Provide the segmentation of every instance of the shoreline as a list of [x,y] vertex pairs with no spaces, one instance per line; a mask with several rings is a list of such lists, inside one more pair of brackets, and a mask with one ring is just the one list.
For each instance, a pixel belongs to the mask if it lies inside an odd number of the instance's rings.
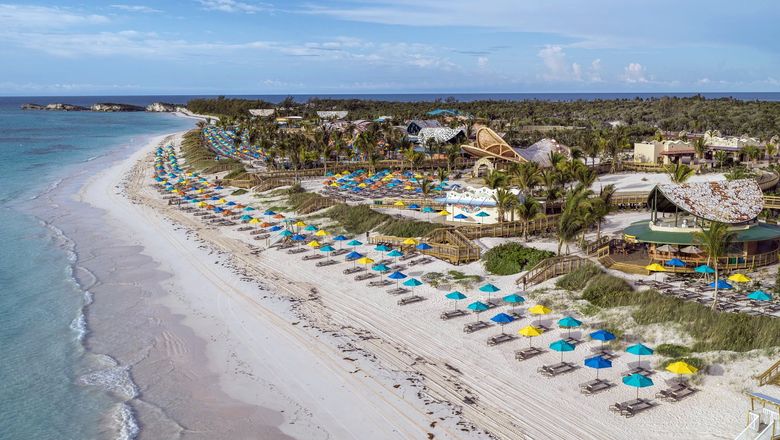
[[[279,406],[280,398],[285,404],[279,412],[286,416],[283,431],[299,438],[394,438],[393,429],[406,433],[405,437],[418,437],[424,434],[422,427],[431,421],[408,422],[409,426],[392,419],[400,415],[410,420],[419,416],[400,398],[400,411],[386,418],[384,405],[381,409],[371,406],[377,396],[388,400],[387,390],[371,384],[364,377],[355,381],[352,362],[343,360],[340,350],[318,341],[319,335],[302,334],[292,325],[294,316],[283,317],[287,303],[275,299],[252,282],[237,282],[233,270],[214,263],[219,254],[190,239],[186,231],[169,223],[142,205],[131,203],[116,187],[130,175],[129,181],[139,178],[147,186],[148,169],[141,160],[157,145],[152,142],[119,164],[90,179],[77,196],[79,200],[107,210],[104,219],[116,228],[124,221],[123,227],[134,226],[122,231],[142,248],[141,254],[153,256],[162,271],[174,275],[165,284],[168,294],[159,299],[156,304],[171,311],[171,315],[181,320],[182,325],[195,330],[193,339],[206,340],[205,362],[218,379],[220,388],[234,400],[249,402],[252,407]],[[287,356],[307,359],[288,365],[273,365],[278,359],[266,346],[265,353],[252,352],[263,344],[273,345],[276,352],[287,350]],[[141,389],[141,399],[147,399],[146,381],[135,364],[131,370]],[[197,296],[181,292],[200,290],[210,283],[218,286],[211,295]],[[252,347],[244,338],[264,332],[262,344],[256,337]],[[147,242],[148,238],[161,236],[170,241],[165,244]],[[165,246],[175,246],[186,258],[174,255]],[[316,378],[324,370],[333,374],[334,379]],[[212,307],[220,311],[222,317],[207,316]],[[234,298],[220,298],[217,293],[229,291]],[[187,340],[193,351],[200,350],[196,342]],[[241,321],[236,327],[226,322],[232,319]],[[265,380],[267,376],[275,377],[281,384]],[[270,303],[261,305],[262,297],[271,298]],[[184,278],[176,275],[182,273],[197,274]],[[223,437],[212,434],[212,438],[236,438],[232,435]],[[312,377],[303,382],[295,376]],[[294,350],[286,347],[293,344],[301,345]],[[241,359],[249,352],[254,359]],[[327,398],[339,394],[342,400]],[[143,429],[138,438],[145,438]],[[262,396],[263,392],[277,395]],[[261,315],[266,322],[258,322]]]

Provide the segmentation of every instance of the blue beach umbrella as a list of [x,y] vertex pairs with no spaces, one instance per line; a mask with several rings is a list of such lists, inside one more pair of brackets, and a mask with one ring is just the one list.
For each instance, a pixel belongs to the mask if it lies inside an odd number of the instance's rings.
[[407,280],[402,284],[408,287],[413,287],[411,288],[417,287],[423,284],[422,282],[415,278],[411,278]]
[[454,300],[462,300],[467,298],[468,297],[464,294],[458,291],[454,291],[445,295],[446,298]]
[[372,267],[372,270],[380,272],[385,272],[389,271],[389,269],[386,265],[382,264],[379,264]]
[[408,209],[418,209],[421,207],[417,204],[410,204],[409,206],[408,204]]
[[594,357],[588,358],[584,360],[584,365],[588,367],[596,370],[596,379],[600,378],[599,377],[599,369],[610,368],[613,366],[611,361],[600,356],[596,356]]
[[306,240],[306,236],[300,234],[296,234],[291,237],[291,239],[294,241],[302,241]]
[[653,381],[649,378],[643,375],[639,374],[634,374],[625,377],[624,376],[622,380],[625,385],[637,388],[637,400],[639,395],[639,388],[649,387],[653,385]]
[[395,271],[389,275],[388,276],[389,279],[396,280],[396,288],[398,288],[399,280],[406,278],[407,278],[407,275],[403,274],[404,273],[397,271]]
[[503,297],[502,300],[510,304],[518,304],[523,303],[525,302],[525,298],[520,295],[515,293],[516,294],[511,294]]
[[569,337],[571,333],[571,329],[579,327],[582,325],[582,322],[570,316],[565,316],[558,321],[558,325],[562,328],[566,328],[568,330],[567,337]]
[[285,230],[281,232],[280,235],[284,237],[290,237],[294,234],[292,232],[288,230]]
[[504,333],[503,329],[505,324],[507,324],[512,322],[516,319],[514,317],[505,313],[499,313],[492,317],[491,316],[491,321],[492,321],[501,325],[501,333]]
[[590,339],[601,341],[601,346],[603,350],[604,342],[613,340],[616,338],[614,334],[605,330],[601,329],[590,333]]
[[469,218],[465,215],[461,213],[460,213],[456,215],[452,218],[459,220],[464,220]]
[[763,291],[759,290],[757,290],[747,295],[747,298],[758,301],[770,301],[772,300],[772,296]]
[[278,231],[282,229],[283,229],[283,227],[279,225],[276,225],[269,228],[269,231],[274,232]]
[[665,262],[665,265],[672,267],[685,267],[685,262],[684,262],[678,258],[674,258]]
[[352,260],[356,260],[363,257],[363,254],[357,253],[359,252],[352,251],[345,256],[345,259],[349,261]]
[[716,287],[716,285],[718,289],[732,289],[733,287],[732,285],[725,281],[721,279],[720,279],[716,281],[718,282],[713,282],[709,283],[709,287]]
[[476,301],[472,303],[470,303],[467,307],[468,309],[473,311],[477,313],[477,319],[479,322],[479,315],[480,313],[489,309],[488,305],[480,301]]
[[573,351],[575,350],[575,346],[569,343],[562,339],[554,342],[549,345],[550,349],[557,351],[561,353],[561,362],[563,362],[563,353]]
[[638,356],[638,361],[641,367],[641,356],[645,355],[645,356],[653,354],[654,351],[650,348],[641,343],[637,343],[626,348],[626,352],[633,354]]
[[420,243],[414,247],[417,249],[423,251],[431,249],[433,247],[425,243]]
[[270,209],[268,209],[264,211],[263,215],[268,216],[276,215],[276,212]]
[[695,268],[694,271],[698,273],[711,274],[715,273],[715,270],[711,267],[707,265],[700,265]]
[[354,239],[347,243],[347,245],[353,247],[362,245],[363,243],[358,240]]

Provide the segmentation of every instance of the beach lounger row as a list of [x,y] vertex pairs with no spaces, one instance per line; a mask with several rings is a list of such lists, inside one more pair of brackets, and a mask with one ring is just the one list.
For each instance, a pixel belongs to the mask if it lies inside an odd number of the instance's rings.
[[457,310],[446,311],[441,313],[440,318],[443,320],[447,320],[459,317],[465,316],[469,313],[465,310],[461,309],[455,309]]
[[609,389],[617,385],[606,380],[600,379],[595,379],[579,385],[581,394],[590,395],[596,394]]
[[403,298],[398,301],[398,305],[406,305],[418,302],[424,301],[425,299],[424,297],[417,295],[407,297]]
[[491,324],[485,321],[475,321],[477,322],[470,323],[465,325],[463,329],[464,333],[471,333],[488,328],[492,325]]
[[312,255],[307,255],[302,258],[303,261],[306,261],[320,259],[325,258],[325,256],[321,254],[310,254]]
[[523,361],[539,355],[545,352],[546,350],[536,347],[530,347],[523,349],[515,351],[515,359],[519,361]]
[[610,410],[626,417],[632,417],[639,413],[658,405],[650,400],[642,398],[639,399],[634,399],[620,403],[615,403],[609,407]]
[[511,334],[501,333],[488,338],[487,343],[488,346],[493,346],[512,341],[517,338]]
[[537,371],[546,377],[554,377],[563,374],[571,372],[577,369],[578,366],[570,362],[559,362],[559,363],[548,365],[544,365],[538,368]]
[[366,270],[364,267],[352,267],[354,268],[349,268],[344,270],[343,273],[345,275],[351,275],[357,273],[362,272]]
[[393,282],[389,280],[382,280],[378,281],[373,281],[368,283],[368,286],[373,287],[383,287],[388,286],[393,284]]
[[693,387],[692,387],[686,383],[678,383],[671,387],[658,392],[655,397],[671,402],[677,402],[699,391]]
[[410,292],[408,291],[410,290],[403,287],[399,287],[397,288],[391,289],[387,291],[388,294],[393,295],[397,295],[406,293]]
[[323,267],[337,264],[341,263],[339,261],[331,259],[329,259],[329,260],[317,262],[316,265],[318,267]]
[[373,278],[377,277],[378,275],[374,273],[365,273],[355,277],[355,281],[364,281]]

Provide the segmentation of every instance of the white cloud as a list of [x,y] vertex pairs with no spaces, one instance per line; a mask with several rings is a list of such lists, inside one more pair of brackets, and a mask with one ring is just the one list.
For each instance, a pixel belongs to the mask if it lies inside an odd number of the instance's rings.
[[548,81],[582,81],[582,67],[577,63],[573,63],[569,64],[566,54],[561,46],[555,45],[548,45],[541,49],[537,55],[542,61],[546,69],[545,73],[541,76]]
[[488,66],[489,62],[489,58],[485,56],[481,56],[477,58],[477,63],[478,67],[482,68],[486,68]]
[[163,11],[153,8],[148,6],[142,5],[115,4],[109,6],[112,8],[117,9],[129,12],[142,13],[158,13]]
[[263,12],[273,10],[272,5],[264,3],[252,3],[234,0],[198,0],[204,9],[232,13],[242,13],[253,14],[259,12]]
[[706,78],[702,78],[697,81],[697,84],[703,85],[710,84],[712,81],[708,78],[704,77]]
[[649,81],[646,76],[646,71],[645,67],[638,63],[631,63],[624,68],[624,73],[622,77],[623,80],[628,83],[648,83]]
[[589,71],[589,78],[591,82],[602,82],[601,71],[602,67],[601,63],[601,59],[596,59],[591,62],[591,65]]
[[32,31],[38,30],[48,31],[84,25],[94,25],[105,24],[109,22],[108,17],[99,15],[74,12],[68,9],[53,7],[0,4],[0,30],[5,31],[17,30]]

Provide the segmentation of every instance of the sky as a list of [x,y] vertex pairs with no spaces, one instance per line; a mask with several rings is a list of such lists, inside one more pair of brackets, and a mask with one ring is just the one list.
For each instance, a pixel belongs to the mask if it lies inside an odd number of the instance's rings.
[[775,0],[535,0],[349,0],[327,1],[180,0],[34,1],[0,4],[0,95],[277,94],[604,92],[699,92],[780,91],[780,8]]

